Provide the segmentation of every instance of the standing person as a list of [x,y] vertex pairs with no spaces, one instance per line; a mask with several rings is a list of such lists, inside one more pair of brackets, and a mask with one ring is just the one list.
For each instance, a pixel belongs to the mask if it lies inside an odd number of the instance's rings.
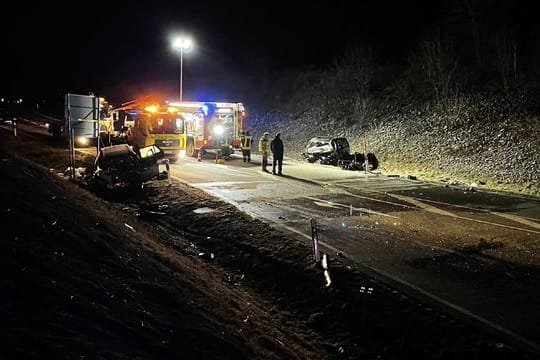
[[258,148],[262,155],[262,169],[265,173],[269,171],[266,169],[268,162],[268,153],[270,149],[270,146],[268,137],[269,133],[265,132],[259,141]]
[[243,162],[247,162],[250,163],[251,159],[251,148],[253,141],[252,137],[249,131],[249,130],[244,133],[245,132],[242,132],[241,137],[241,143],[243,159]]
[[273,155],[273,159],[272,174],[276,175],[276,163],[277,165],[277,175],[282,175],[282,164],[283,160],[284,148],[283,143],[280,137],[280,133],[277,133],[274,139],[271,141],[270,146]]

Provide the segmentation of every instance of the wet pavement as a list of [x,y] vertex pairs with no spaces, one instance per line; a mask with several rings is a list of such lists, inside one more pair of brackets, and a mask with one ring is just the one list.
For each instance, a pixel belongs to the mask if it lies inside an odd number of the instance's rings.
[[459,315],[528,347],[540,350],[540,331],[537,326],[540,316],[536,301],[540,292],[540,199],[477,190],[473,192],[466,188],[399,178],[379,173],[343,170],[336,167],[285,160],[282,177],[261,171],[259,159],[254,155],[252,163],[243,163],[241,159],[234,158],[222,163],[208,159],[198,162],[193,159],[183,159],[171,167],[173,178],[206,191],[233,204],[242,210],[308,243],[311,239],[310,219],[318,220],[321,248],[331,256],[338,256],[364,268],[367,272],[402,289],[407,293],[447,308]]

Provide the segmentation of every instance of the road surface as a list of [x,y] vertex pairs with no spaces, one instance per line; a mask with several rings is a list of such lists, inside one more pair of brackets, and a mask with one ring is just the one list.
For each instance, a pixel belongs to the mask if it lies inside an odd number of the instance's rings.
[[173,178],[217,196],[255,217],[311,243],[310,219],[317,220],[319,237],[323,250],[333,256],[339,256],[365,268],[370,274],[386,280],[412,295],[443,306],[460,315],[502,334],[524,346],[540,350],[540,309],[537,304],[539,290],[540,203],[538,199],[492,193],[398,178],[386,175],[342,170],[336,167],[286,160],[284,164],[284,176],[275,176],[261,171],[259,160],[256,155],[253,163],[244,163],[238,158],[218,163],[209,157],[200,163],[190,157],[170,166]]

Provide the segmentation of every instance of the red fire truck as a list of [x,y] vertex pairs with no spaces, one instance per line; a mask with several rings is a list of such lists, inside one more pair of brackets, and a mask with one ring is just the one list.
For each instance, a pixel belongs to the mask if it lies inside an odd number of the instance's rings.
[[135,147],[143,147],[155,144],[160,147],[171,161],[175,161],[180,157],[185,155],[195,157],[200,154],[213,153],[222,158],[227,158],[237,150],[241,150],[240,135],[244,128],[244,124],[247,114],[243,103],[179,101],[159,101],[154,97],[149,96],[125,103],[120,107],[111,111],[114,127],[128,134],[127,139]]

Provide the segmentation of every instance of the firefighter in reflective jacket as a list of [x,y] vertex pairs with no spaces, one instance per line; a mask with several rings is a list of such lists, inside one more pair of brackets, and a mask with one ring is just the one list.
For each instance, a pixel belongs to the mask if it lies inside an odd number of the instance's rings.
[[265,131],[264,136],[260,138],[258,146],[259,152],[261,152],[262,156],[262,170],[266,172],[269,172],[266,168],[268,163],[268,155],[270,148],[270,142],[268,138],[269,133]]
[[248,164],[251,160],[251,148],[253,141],[252,137],[249,131],[244,132],[246,133],[242,132],[240,137],[241,141],[242,152],[243,158],[243,162],[248,162]]

